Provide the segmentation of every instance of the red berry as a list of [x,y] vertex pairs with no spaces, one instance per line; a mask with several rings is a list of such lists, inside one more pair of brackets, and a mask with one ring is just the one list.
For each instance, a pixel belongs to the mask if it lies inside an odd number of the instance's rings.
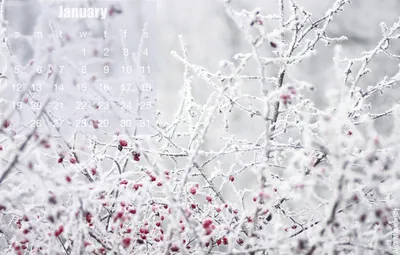
[[132,154],[134,158],[135,161],[140,161],[140,153],[136,152],[132,152]]
[[87,223],[91,223],[92,219],[92,217],[90,213],[86,213],[86,214],[85,218]]
[[54,233],[55,236],[58,237],[61,235],[64,229],[63,226],[60,226]]
[[193,195],[197,194],[195,193],[197,192],[195,187],[191,187],[190,189],[190,193]]
[[91,171],[92,175],[96,175],[97,171],[96,172],[96,168],[92,168]]
[[202,225],[204,229],[205,227],[205,229],[209,227],[210,227],[210,226],[212,223],[213,222],[212,219],[208,218],[204,220]]
[[98,129],[99,127],[99,121],[97,120],[92,120],[92,124],[94,129]]
[[126,147],[128,144],[126,140],[121,139],[120,141],[119,139],[119,143],[122,147]]
[[122,245],[124,249],[125,249],[129,247],[131,242],[131,238],[127,237],[122,240]]
[[229,178],[230,181],[233,182],[235,178],[233,178],[235,177],[231,175]]
[[175,244],[171,246],[171,251],[174,252],[178,252],[179,251],[179,247]]
[[76,159],[77,158],[70,158],[70,162],[71,164],[75,164],[77,162]]
[[10,125],[11,124],[10,120],[6,120],[3,122],[3,126],[6,130]]
[[212,202],[212,197],[210,196],[206,196],[206,200],[210,203]]
[[70,183],[71,181],[71,177],[70,176],[66,176],[66,181]]

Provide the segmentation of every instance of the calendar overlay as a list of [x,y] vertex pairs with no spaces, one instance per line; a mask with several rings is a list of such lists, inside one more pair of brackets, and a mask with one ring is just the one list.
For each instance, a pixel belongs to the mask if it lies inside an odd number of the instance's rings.
[[[2,104],[7,106],[4,115],[10,114],[9,121],[16,126],[23,127],[27,130],[36,129],[38,133],[43,132],[69,140],[71,135],[85,139],[89,134],[99,138],[122,134],[132,137],[146,136],[155,134],[156,100],[156,77],[158,70],[157,63],[155,59],[157,46],[157,1],[43,1],[41,4],[21,1],[7,1],[5,8],[5,19],[9,21],[7,28],[8,46],[11,56],[8,61],[6,74],[7,78],[6,88],[2,92]],[[15,131],[24,133],[23,129]]]

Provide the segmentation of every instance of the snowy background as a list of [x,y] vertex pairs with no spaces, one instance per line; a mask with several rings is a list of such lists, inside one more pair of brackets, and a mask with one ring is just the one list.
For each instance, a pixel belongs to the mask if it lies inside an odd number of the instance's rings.
[[[258,194],[260,168],[257,163],[263,158],[262,147],[265,122],[260,116],[250,116],[249,112],[232,105],[227,100],[216,108],[215,117],[202,138],[197,141],[207,123],[199,125],[197,121],[206,119],[216,89],[193,70],[199,66],[211,73],[230,74],[232,65],[239,53],[247,54],[253,50],[248,38],[262,31],[268,33],[277,28],[278,20],[265,19],[261,25],[250,26],[251,16],[258,9],[263,17],[279,13],[278,1],[252,0],[232,0],[230,5],[235,11],[244,13],[243,23],[236,24],[228,15],[224,1],[210,0],[159,0],[156,8],[146,9],[144,1],[83,1],[91,4],[121,8],[123,12],[99,25],[97,21],[59,21],[56,17],[58,9],[48,1],[14,1],[8,0],[5,9],[5,18],[9,23],[8,36],[17,31],[28,36],[49,26],[49,20],[70,32],[72,40],[59,46],[50,40],[45,42],[33,41],[29,43],[9,37],[9,46],[14,55],[9,67],[15,66],[15,59],[29,69],[40,63],[44,66],[65,61],[61,56],[66,56],[72,66],[57,78],[63,81],[66,89],[54,96],[50,90],[33,94],[34,99],[41,100],[52,94],[52,100],[66,103],[62,111],[52,111],[53,116],[77,119],[92,116],[109,120],[106,129],[93,130],[93,123],[80,129],[72,126],[62,127],[60,136],[41,127],[43,137],[48,137],[50,151],[31,145],[32,155],[25,153],[25,166],[30,164],[31,155],[45,176],[50,176],[59,182],[43,181],[47,186],[42,191],[56,189],[65,176],[64,171],[73,175],[73,183],[80,183],[73,188],[62,190],[84,198],[93,198],[95,193],[85,189],[90,186],[79,172],[96,166],[100,176],[89,175],[98,182],[96,191],[106,190],[111,198],[112,182],[120,181],[121,176],[111,174],[116,160],[133,172],[128,184],[143,180],[143,169],[171,171],[176,179],[171,185],[145,186],[150,191],[137,199],[145,204],[154,199],[171,199],[159,187],[175,191],[200,183],[197,200],[182,192],[182,208],[193,202],[208,208],[207,197],[215,186],[232,208],[240,208],[242,221],[258,205],[255,198]],[[156,108],[141,114],[164,132],[158,136],[144,136],[139,139],[141,151],[150,154],[145,164],[143,152],[140,167],[129,154],[138,148],[132,145],[136,139],[134,126],[127,131],[118,127],[120,117],[106,107],[100,114],[97,110],[73,111],[76,99],[99,101],[101,96],[90,90],[77,92],[73,85],[91,77],[81,77],[75,73],[85,61],[92,61],[80,55],[83,45],[119,50],[118,36],[105,40],[101,40],[101,31],[105,28],[115,32],[120,28],[127,28],[134,34],[126,42],[128,49],[136,50],[140,40],[142,23],[151,19],[150,56],[146,61],[154,68],[151,77],[146,77],[153,85],[151,92],[144,95],[154,100]],[[329,37],[345,36],[347,40],[326,45],[322,42],[318,43],[313,54],[296,65],[289,66],[284,81],[285,86],[297,86],[301,80],[309,88],[300,90],[322,112],[338,105],[342,83],[337,80],[333,57],[340,44],[341,58],[360,58],[364,51],[373,49],[382,38],[381,21],[389,27],[400,19],[400,0],[354,0],[344,6],[343,11],[336,13],[326,32]],[[267,173],[273,176],[267,186],[277,201],[283,197],[290,197],[286,210],[300,222],[311,222],[315,219],[326,219],[331,207],[322,207],[320,200],[334,202],[338,174],[328,172],[336,167],[327,162],[308,176],[303,174],[313,157],[314,146],[309,146],[301,153],[274,151]],[[345,147],[354,141],[355,147],[368,150],[367,144],[379,136],[379,143],[392,148],[398,146],[398,140],[392,140],[398,129],[392,114],[372,121],[372,129],[367,125],[350,126],[352,139],[340,136]],[[117,87],[121,82],[144,83],[142,75],[124,75],[119,67],[127,60],[120,54],[114,54],[110,59],[96,58],[90,72],[99,80]],[[398,70],[399,60],[379,53],[368,66],[372,74],[363,76],[357,86],[364,90],[375,85],[386,76],[392,77]],[[229,96],[242,96],[240,103],[249,108],[263,109],[259,80],[244,79],[227,88]],[[395,86],[377,94],[362,103],[371,105],[371,113],[384,113],[400,100],[400,89]],[[11,128],[18,136],[7,134],[0,140],[18,144],[29,131],[26,127],[36,112],[22,110],[11,121]],[[307,145],[309,141],[295,130],[303,128],[300,124],[287,132],[285,123],[296,121],[289,117],[280,119],[278,131],[285,129],[274,141],[274,146],[300,141]],[[297,4],[309,12],[313,21],[323,16],[336,0],[296,0]],[[276,236],[284,236],[293,222],[277,208],[280,219],[265,227]],[[1,112],[5,117],[10,108],[10,101],[19,96],[9,85],[5,90],[3,83]],[[327,147],[338,142],[337,135],[329,128],[337,124],[338,131],[343,127],[336,122],[323,127],[319,135],[324,136]],[[106,98],[117,103],[131,101],[137,104],[135,92],[123,93],[108,93]],[[187,46],[187,59],[192,65],[189,74],[185,77],[185,66],[173,52],[182,57],[181,41]],[[240,75],[258,76],[259,70],[256,61],[248,61]],[[258,49],[260,56],[272,58],[277,55],[270,43],[265,43]],[[1,165],[4,170],[15,151],[4,146]],[[93,43],[76,37],[83,28],[93,31]],[[117,153],[117,141],[122,137],[128,141],[129,152]],[[265,66],[265,75],[277,78],[280,69],[273,64]],[[91,144],[104,148],[104,158],[91,155]],[[391,53],[400,55],[400,41],[391,40],[389,48]],[[369,206],[365,206],[352,214],[343,216],[346,222],[351,222]],[[110,62],[114,69],[108,76],[100,74],[105,62]],[[290,8],[292,1],[284,1],[284,19],[291,17]],[[201,171],[188,175],[194,161],[201,165]],[[63,54],[49,54],[49,45],[57,46]],[[134,119],[136,114],[119,111],[124,119]],[[381,186],[368,178],[365,184],[380,190]],[[185,98],[185,113],[177,120],[182,103]],[[70,157],[75,158],[77,152],[80,160],[79,165],[68,161]],[[355,184],[349,184],[349,190],[358,192],[365,191],[355,189]],[[129,200],[133,195],[127,194],[121,195],[121,199]],[[60,156],[66,160],[61,166],[56,163]],[[342,201],[352,200],[352,194],[346,194]],[[203,180],[204,175],[212,180],[213,186]],[[45,82],[42,76],[34,77],[36,82]],[[182,97],[189,89],[193,98]],[[111,154],[115,162],[104,160]],[[29,68],[30,59],[35,59],[35,64]],[[354,69],[356,73],[361,63],[356,63]],[[291,40],[289,33],[285,35],[286,42]],[[72,151],[67,151],[64,141]],[[177,224],[177,217],[170,221]],[[73,6],[80,2],[68,2]],[[3,217],[3,223],[11,218]],[[100,207],[99,215],[105,212]],[[10,75],[9,84],[14,82]],[[7,245],[3,240],[0,247]],[[2,55],[7,58],[7,50]],[[171,205],[176,200],[168,200]],[[212,198],[217,201],[218,194]],[[186,185],[181,188],[177,183]],[[66,195],[60,191],[57,195]]]

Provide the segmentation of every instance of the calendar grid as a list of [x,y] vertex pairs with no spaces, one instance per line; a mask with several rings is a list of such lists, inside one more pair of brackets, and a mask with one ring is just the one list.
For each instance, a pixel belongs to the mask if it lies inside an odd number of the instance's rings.
[[[157,1],[136,1],[141,5],[132,5],[125,1],[88,1],[86,6],[79,6],[73,1],[54,1],[52,6],[47,7],[37,14],[36,24],[24,24],[24,9],[15,8],[14,2],[6,2],[5,15],[10,21],[7,32],[11,49],[22,61],[10,61],[8,76],[8,89],[6,97],[9,107],[20,109],[23,122],[31,123],[31,126],[41,130],[44,119],[36,120],[35,115],[43,106],[40,102],[48,96],[50,101],[45,111],[53,117],[53,127],[69,135],[77,131],[90,130],[106,134],[124,131],[131,135],[147,135],[155,132],[156,120],[156,80],[153,76],[157,74],[156,57],[157,41],[156,37],[157,19]],[[30,77],[25,81],[15,79],[20,72]],[[104,4],[98,8],[92,8],[89,3]],[[31,53],[30,48],[40,48],[39,52]],[[125,25],[128,16],[132,22]],[[46,59],[39,56],[48,55]]]

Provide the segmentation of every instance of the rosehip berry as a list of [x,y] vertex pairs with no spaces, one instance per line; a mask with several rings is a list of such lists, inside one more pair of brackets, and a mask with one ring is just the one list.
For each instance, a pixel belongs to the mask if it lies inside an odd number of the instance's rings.
[[86,213],[86,214],[85,218],[87,223],[91,223],[92,219],[92,217],[90,213]]
[[131,242],[131,238],[127,237],[122,240],[122,245],[124,249],[125,249],[129,247]]
[[226,238],[224,235],[223,240],[224,245],[227,245],[228,243],[228,241],[227,236]]
[[134,151],[133,153],[132,151],[132,154],[134,158],[135,161],[140,161],[140,153]]
[[97,120],[92,120],[92,124],[94,129],[98,129],[99,127],[99,121]]
[[91,171],[92,175],[96,175],[97,171],[96,172],[96,168],[92,168]]
[[213,222],[212,219],[208,218],[204,220],[202,226],[203,224],[203,228],[205,228],[205,229],[209,227],[210,227],[210,226],[212,223]]
[[3,122],[3,126],[6,130],[10,125],[11,124],[10,120],[6,120]]
[[59,227],[54,233],[55,236],[58,237],[61,235],[64,229],[64,228],[62,225],[60,226]]
[[179,247],[178,246],[174,244],[174,245],[171,246],[171,251],[174,252],[178,252],[179,251]]
[[119,143],[122,147],[126,147],[128,144],[126,140],[121,139],[120,141],[119,139]]

